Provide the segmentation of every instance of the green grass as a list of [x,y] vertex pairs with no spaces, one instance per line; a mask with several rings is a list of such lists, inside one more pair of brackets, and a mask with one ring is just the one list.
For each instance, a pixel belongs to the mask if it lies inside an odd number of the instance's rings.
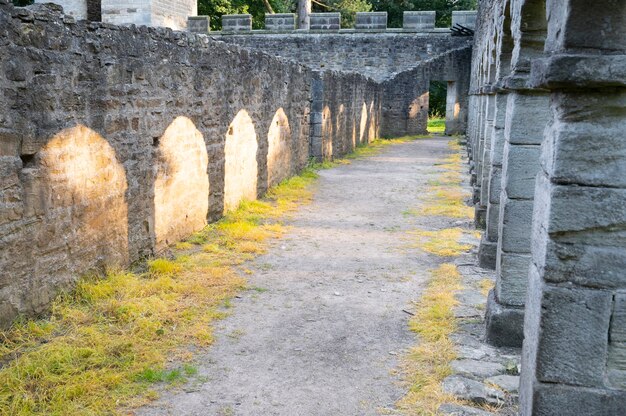
[[442,135],[445,131],[445,119],[443,118],[429,118],[428,121],[427,128],[428,132],[432,134],[437,133],[441,133]]

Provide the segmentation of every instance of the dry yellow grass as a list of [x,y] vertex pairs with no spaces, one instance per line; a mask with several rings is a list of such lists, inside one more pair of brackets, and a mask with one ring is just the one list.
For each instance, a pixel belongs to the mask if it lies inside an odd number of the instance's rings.
[[422,231],[418,230],[409,232],[410,235],[417,237],[417,241],[411,245],[424,251],[438,256],[447,257],[457,256],[470,249],[473,246],[466,244],[462,244],[458,241],[463,237],[464,230],[460,228],[450,228],[434,231]]
[[489,279],[482,279],[478,284],[479,288],[481,292],[484,296],[487,296],[490,290],[494,287],[494,283],[493,280]]
[[410,391],[397,403],[397,407],[408,415],[435,415],[439,406],[442,402],[454,402],[454,398],[444,393],[441,389],[441,383],[445,377],[451,374],[450,362],[456,358],[454,346],[448,336],[456,329],[456,321],[453,314],[452,309],[457,302],[454,296],[455,292],[461,289],[460,275],[455,265],[444,263],[431,272],[431,279],[420,301],[416,305],[415,314],[409,321],[410,329],[416,333],[419,344],[411,349],[409,353],[403,360],[403,372]]
[[111,270],[103,277],[86,277],[80,280],[72,293],[61,296],[55,301],[50,318],[16,323],[10,330],[0,333],[0,362],[5,363],[0,372],[0,415],[60,415],[117,414],[155,399],[154,382],[179,383],[196,372],[190,362],[195,348],[213,343],[213,322],[225,316],[223,307],[228,305],[229,299],[245,286],[245,281],[237,271],[237,266],[266,250],[267,240],[281,236],[285,228],[277,221],[312,198],[310,186],[317,176],[313,169],[307,169],[300,175],[290,179],[271,189],[263,201],[243,202],[239,209],[175,246],[170,259],[161,258],[148,261],[146,273]]
[[[409,322],[409,328],[417,334],[418,343],[403,360],[404,377],[409,387],[409,392],[397,403],[397,407],[406,415],[435,415],[440,405],[445,402],[455,402],[455,398],[444,393],[441,389],[442,380],[452,373],[449,363],[456,358],[455,347],[449,336],[455,331],[457,324],[452,308],[458,303],[455,297],[456,292],[462,289],[461,276],[454,264],[445,263],[431,271],[431,279],[420,301],[416,303],[416,312]],[[446,158],[443,164],[439,166],[445,170],[429,183],[430,191],[421,212],[414,210],[408,212],[418,215],[431,215],[455,218],[472,218],[474,212],[464,204],[465,194],[461,187],[462,170],[459,144],[450,140],[449,147],[456,152]],[[466,231],[460,228],[448,228],[443,230],[427,231],[420,230],[409,233],[418,238],[413,246],[440,257],[452,257],[457,256],[473,247],[468,244],[461,244],[460,241]]]

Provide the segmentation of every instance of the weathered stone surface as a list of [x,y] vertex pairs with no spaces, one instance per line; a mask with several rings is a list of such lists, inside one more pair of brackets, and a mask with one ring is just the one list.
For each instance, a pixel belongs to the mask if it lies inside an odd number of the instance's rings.
[[486,319],[486,341],[495,346],[508,347],[521,347],[523,341],[524,309],[518,307],[503,305],[497,302],[494,293],[493,289],[488,296]]
[[504,369],[501,364],[493,362],[468,359],[461,360],[452,361],[451,366],[454,372],[465,376],[485,378],[502,373]]
[[532,199],[534,195],[535,179],[540,168],[540,147],[529,145],[509,145],[508,143],[504,146],[503,167],[505,174],[502,179],[502,186],[506,191],[507,197],[511,199]]
[[501,252],[496,267],[498,279],[496,283],[496,297],[501,304],[523,307],[526,295],[529,269],[531,258],[530,254],[518,254]]
[[488,384],[492,384],[496,386],[505,392],[516,393],[519,391],[520,376],[504,375],[498,375],[487,378],[485,381]]
[[[349,32],[311,33],[299,32],[275,34],[265,32],[261,33],[229,34],[215,32],[211,35],[224,42],[238,45],[250,49],[259,50],[297,62],[314,69],[326,71],[331,70],[357,72],[379,81],[390,79],[395,75],[413,69],[429,60],[464,47],[470,48],[471,39],[466,38],[452,37],[447,33],[430,33],[426,35],[417,33],[387,32],[377,33],[361,32]],[[466,75],[465,87],[461,84],[457,94],[465,94],[469,86],[468,68],[470,57],[468,52],[465,58],[458,54],[440,70],[434,71],[433,80],[452,81]],[[424,86],[428,91],[428,82]]]
[[489,416],[494,414],[489,412],[479,409],[467,406],[460,405],[447,403],[440,406],[438,410],[438,414],[448,415],[455,416]]
[[500,390],[489,387],[480,382],[464,377],[454,375],[446,378],[441,385],[444,392],[453,395],[459,399],[466,400],[479,404],[491,404],[495,405],[500,404],[504,401],[504,395]]
[[533,210],[533,200],[519,200],[509,199],[503,196],[500,206],[499,249],[504,252],[523,253],[530,253],[531,229]]
[[497,242],[493,242],[489,241],[483,236],[480,243],[478,256],[479,260],[479,265],[484,268],[488,269],[495,270],[496,266]]

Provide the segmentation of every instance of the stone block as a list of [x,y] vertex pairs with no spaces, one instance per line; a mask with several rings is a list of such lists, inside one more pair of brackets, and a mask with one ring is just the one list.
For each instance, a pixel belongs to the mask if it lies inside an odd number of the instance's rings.
[[283,13],[269,14],[265,13],[265,29],[271,31],[291,31],[295,30],[296,20],[296,15],[292,13]]
[[339,30],[341,23],[341,17],[340,13],[310,13],[310,30]]
[[502,168],[498,166],[491,166],[489,182],[488,201],[491,204],[499,204],[500,200],[502,180]]
[[534,197],[536,176],[540,169],[540,146],[530,145],[517,145],[506,143],[504,147],[504,151],[503,174],[502,185],[506,190],[507,196],[512,199],[531,199]]
[[[581,185],[615,187],[626,188],[626,142],[623,138],[624,126],[624,94],[616,92],[612,93],[603,90],[594,95],[586,94],[578,96],[569,93],[568,100],[560,104],[561,120],[549,130],[543,147],[542,164],[554,182],[565,183],[575,183]],[[582,120],[575,115],[583,113],[589,117]]]
[[403,16],[403,28],[409,30],[424,31],[433,30],[435,27],[436,11],[404,11]]
[[356,14],[355,29],[367,29],[386,30],[387,26],[387,12],[357,12]]
[[547,384],[539,383],[534,385],[534,394],[532,402],[529,409],[522,408],[522,414],[541,416],[573,415],[598,416],[613,416],[626,414],[626,391],[622,390],[593,389],[570,386]]
[[187,23],[187,30],[192,33],[199,33],[201,34],[210,32],[210,16],[189,16]]
[[456,25],[461,25],[467,28],[474,29],[476,28],[477,11],[452,11],[452,28]]
[[623,3],[607,0],[597,0],[591,8],[583,2],[570,0],[546,3],[551,26],[560,29],[556,31],[548,31],[546,42],[546,51],[556,51],[575,50],[622,51],[626,49],[624,34],[624,7]]
[[530,253],[531,243],[531,228],[533,209],[533,200],[519,200],[509,199],[504,192],[500,206],[500,221],[498,233],[500,244],[500,249],[505,252],[514,253]]
[[542,271],[544,280],[555,283],[571,282],[583,286],[612,289],[623,288],[623,270],[626,263],[626,253],[623,249],[624,233],[617,224],[623,223],[623,211],[624,202],[619,203],[620,193],[623,197],[623,190],[603,188],[573,187],[552,184],[544,174],[539,174],[537,182],[537,189],[535,199],[535,220],[533,225],[534,257],[538,266]]
[[438,408],[437,413],[438,415],[461,416],[493,416],[494,414],[477,408],[455,404],[449,403],[444,403]]
[[540,93],[509,93],[507,99],[507,106],[505,126],[505,140],[511,144],[533,145],[539,145],[543,142],[544,131],[551,118],[551,111],[549,107],[549,98],[548,94]]
[[479,266],[488,269],[495,270],[496,264],[497,242],[489,241],[483,236],[480,243],[478,254]]
[[252,16],[249,14],[234,14],[232,15],[222,15],[222,31],[227,32],[252,31]]
[[500,211],[499,204],[493,204],[489,203],[487,207],[485,235],[488,241],[497,243],[499,237],[498,233],[499,229],[499,215]]
[[530,255],[513,254],[504,252],[500,252],[497,260],[496,269],[496,273],[498,277],[496,287],[496,295],[499,302],[506,305],[517,306],[523,307],[525,301],[527,288],[529,268],[531,259]]
[[450,394],[460,399],[470,401],[479,404],[490,404],[495,405],[502,404],[504,400],[504,394],[500,390],[489,387],[480,382],[471,379],[456,375],[446,377],[442,383],[442,389],[445,393]]
[[[612,304],[612,294],[607,291],[543,285],[540,293],[533,289],[531,296],[539,296],[540,308],[527,309],[527,313],[540,314],[536,319],[540,329],[534,334],[536,346],[535,365],[535,375],[538,382],[560,383],[569,385],[594,387],[604,385],[607,356],[607,346]],[[540,277],[530,277],[538,280]]]
[[524,323],[524,308],[503,305],[498,303],[496,299],[494,290],[491,290],[488,297],[485,320],[486,328],[486,341],[490,344],[499,347],[521,347],[524,337],[523,331]]

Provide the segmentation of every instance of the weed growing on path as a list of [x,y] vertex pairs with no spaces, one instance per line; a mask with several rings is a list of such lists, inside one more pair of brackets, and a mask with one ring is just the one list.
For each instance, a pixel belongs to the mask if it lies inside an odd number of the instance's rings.
[[409,324],[410,329],[417,334],[419,342],[417,346],[413,347],[403,361],[404,370],[409,387],[409,392],[397,404],[400,409],[409,415],[431,415],[436,414],[440,403],[454,401],[452,397],[442,392],[440,385],[444,378],[451,374],[450,362],[456,358],[454,346],[448,336],[456,329],[456,323],[452,309],[457,303],[454,293],[462,288],[460,281],[461,277],[455,265],[444,263],[436,269],[431,271],[431,279],[420,301],[416,304],[415,315],[410,319]]
[[[462,289],[461,276],[454,264],[444,263],[435,269],[430,271],[431,279],[421,299],[416,304],[416,312],[409,322],[409,328],[417,334],[418,345],[411,349],[403,361],[405,378],[410,390],[397,404],[398,408],[406,414],[413,415],[435,415],[443,402],[455,402],[455,398],[441,391],[441,384],[445,377],[451,374],[450,362],[456,358],[454,345],[450,337],[458,325],[453,313],[453,308],[457,303],[455,293]],[[422,216],[436,216],[450,219],[457,218],[473,218],[472,208],[465,206],[464,200],[467,196],[461,187],[462,177],[460,146],[454,141],[450,141],[449,146],[453,153],[437,166],[443,170],[436,178],[428,182],[429,192],[420,210],[410,210],[411,215]],[[418,238],[412,246],[439,257],[456,257],[470,249],[471,245],[461,243],[462,236],[470,231],[456,227],[429,231],[419,230],[410,232],[411,239]]]
[[447,257],[452,257],[457,256],[469,250],[472,246],[467,244],[462,244],[458,241],[463,237],[464,230],[460,228],[449,228],[445,229],[432,231],[423,231],[419,230],[409,232],[410,235],[419,237],[417,241],[412,247],[420,248],[424,251],[438,256]]

